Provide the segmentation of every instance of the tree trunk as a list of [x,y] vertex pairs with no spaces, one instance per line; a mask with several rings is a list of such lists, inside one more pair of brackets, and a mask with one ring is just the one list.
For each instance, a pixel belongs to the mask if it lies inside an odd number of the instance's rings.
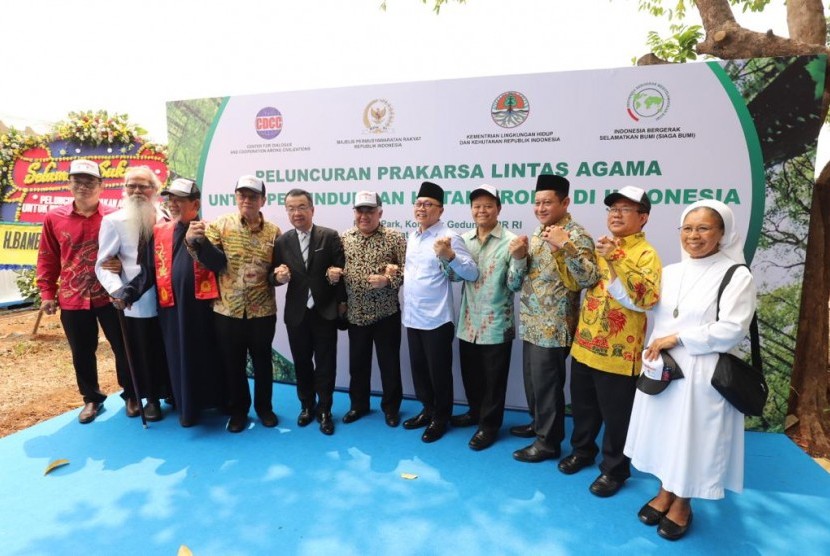
[[830,453],[830,421],[827,410],[830,406],[830,374],[828,370],[828,326],[830,319],[828,312],[828,297],[830,293],[830,271],[826,263],[830,251],[830,163],[823,168],[814,188],[798,332],[788,411],[796,419],[789,419],[795,423],[788,431],[794,438],[799,439],[813,455],[825,457]]
[[787,18],[788,29],[790,37],[801,42],[819,44],[825,43],[826,39],[826,24],[823,13],[824,9],[821,0],[790,0],[788,3]]

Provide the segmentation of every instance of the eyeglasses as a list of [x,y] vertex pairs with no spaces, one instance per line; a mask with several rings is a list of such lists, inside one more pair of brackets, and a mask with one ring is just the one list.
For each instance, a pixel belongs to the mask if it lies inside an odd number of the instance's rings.
[[71,186],[89,189],[94,189],[100,184],[100,180],[79,180],[71,177],[70,182]]
[[610,214],[614,214],[627,215],[633,213],[642,213],[642,210],[630,207],[607,207],[606,212]]
[[415,202],[414,207],[417,208],[429,209],[435,206],[441,206],[437,203],[436,203],[428,201],[419,201]]
[[235,191],[236,198],[250,201],[254,201],[264,196],[258,193],[251,192],[247,192]]
[[678,228],[682,234],[688,235],[694,233],[702,235],[709,233],[714,230],[719,229],[714,227],[706,226],[700,226],[696,227],[688,226],[683,226]]
[[145,191],[156,188],[153,184],[135,184],[129,183],[124,186],[126,190],[138,190]]
[[290,214],[296,213],[299,212],[305,212],[311,209],[308,205],[298,205],[300,206],[292,207],[286,207],[286,211]]

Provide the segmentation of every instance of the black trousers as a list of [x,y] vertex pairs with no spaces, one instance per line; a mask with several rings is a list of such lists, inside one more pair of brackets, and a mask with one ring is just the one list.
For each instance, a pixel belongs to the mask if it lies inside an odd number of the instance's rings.
[[336,374],[337,338],[336,321],[323,319],[314,309],[306,309],[303,319],[298,326],[286,326],[290,348],[294,362],[296,376],[298,397],[303,408],[312,409],[316,407],[319,413],[331,413]]
[[459,352],[461,373],[470,413],[479,419],[479,429],[498,430],[503,422],[505,401],[512,346],[512,341],[498,344],[476,344],[459,339]]
[[109,342],[115,358],[116,373],[119,384],[125,389],[131,385],[128,365],[116,309],[110,304],[98,308],[75,310],[61,310],[60,319],[66,335],[71,352],[78,387],[85,403],[101,403],[106,399],[106,395],[100,391],[99,385],[96,352],[98,344],[99,324]]
[[452,351],[452,344],[454,336],[454,326],[451,321],[432,330],[426,330],[407,328],[407,335],[412,378],[417,399],[423,404],[423,412],[439,423],[446,423],[451,417],[453,402]]
[[534,430],[539,441],[551,450],[558,450],[565,435],[564,428],[564,411],[565,407],[564,390],[566,369],[565,363],[570,347],[556,347],[552,348],[542,347],[523,341],[523,375],[526,396],[529,410],[534,422]]
[[630,459],[623,454],[631,412],[636,391],[637,377],[604,372],[588,366],[576,360],[572,360],[571,371],[571,402],[574,426],[571,442],[574,454],[585,457],[594,458],[599,451],[595,441],[602,425],[605,424],[602,445],[603,458],[599,465],[600,471],[619,480],[624,480],[630,476]]
[[370,325],[362,326],[350,324],[348,329],[349,341],[350,386],[349,393],[351,409],[361,411],[368,411],[370,407],[372,356],[373,344],[377,358],[383,392],[381,402],[381,408],[384,414],[398,414],[403,397],[400,358],[401,328],[401,313],[397,312]]
[[251,406],[251,397],[246,372],[247,356],[250,352],[254,373],[254,410],[259,414],[272,410],[273,375],[272,356],[272,344],[276,328],[276,315],[253,318],[234,318],[215,313],[214,320],[219,349],[223,362],[222,366],[227,390],[227,407],[231,415],[247,415]]
[[[135,375],[141,397],[156,403],[161,399],[171,395],[172,391],[163,338],[157,317],[143,318],[125,317],[126,332]],[[134,401],[137,397],[131,380],[124,388],[124,395]]]

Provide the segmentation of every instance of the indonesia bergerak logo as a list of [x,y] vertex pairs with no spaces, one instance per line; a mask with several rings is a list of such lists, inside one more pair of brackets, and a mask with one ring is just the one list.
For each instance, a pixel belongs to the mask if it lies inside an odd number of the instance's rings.
[[363,124],[370,133],[383,133],[389,130],[394,119],[394,110],[391,104],[385,99],[374,99],[368,103],[363,112]]
[[274,139],[281,133],[283,125],[283,117],[278,109],[271,107],[265,107],[258,112],[255,119],[255,128],[258,135],[264,139]]
[[491,111],[491,115],[494,122],[498,125],[504,128],[513,128],[522,124],[529,117],[529,101],[522,93],[515,91],[508,91],[498,96],[492,104]]
[[659,120],[666,114],[670,106],[670,98],[667,89],[660,84],[651,82],[639,85],[630,93],[627,103],[627,114],[635,121],[639,121],[642,119],[650,119]]

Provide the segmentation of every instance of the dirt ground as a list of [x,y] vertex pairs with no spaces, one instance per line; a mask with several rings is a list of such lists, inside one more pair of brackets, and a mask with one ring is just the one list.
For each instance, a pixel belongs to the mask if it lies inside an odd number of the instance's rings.
[[[58,315],[49,316],[44,314],[40,322],[36,337],[32,335],[38,312],[32,309],[13,311],[0,311],[0,438],[83,405],[75,380],[70,353]],[[114,360],[106,339],[101,333],[98,347],[99,383],[102,391],[108,394],[120,392],[115,373]],[[830,472],[830,460],[820,458],[815,460]]]
[[[49,316],[44,314],[41,320],[36,338],[31,336],[38,312],[32,309],[21,311],[0,311],[0,438],[83,405],[83,401],[78,391],[69,350],[58,315]],[[98,351],[99,383],[103,392],[110,393],[121,392],[115,374],[114,360],[105,337],[101,334]]]

